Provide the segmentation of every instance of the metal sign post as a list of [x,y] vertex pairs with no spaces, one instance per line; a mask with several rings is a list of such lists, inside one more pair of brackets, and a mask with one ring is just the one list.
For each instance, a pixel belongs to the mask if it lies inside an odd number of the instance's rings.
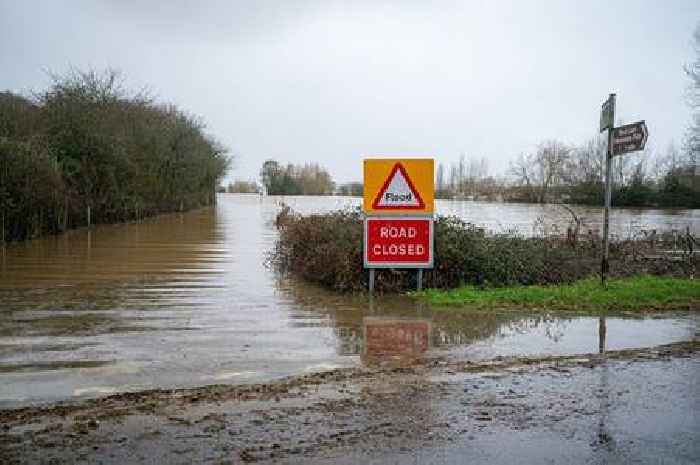
[[603,256],[601,264],[601,277],[602,285],[605,286],[609,265],[608,261],[609,255],[609,213],[611,206],[612,168],[612,134],[614,122],[616,99],[616,94],[610,94],[609,98],[603,106],[601,118],[601,132],[606,129],[608,130],[608,142],[606,154],[606,168],[605,191],[604,218],[603,233],[604,237],[603,250]]
[[614,122],[616,106],[616,94],[610,94],[609,98],[603,105],[601,110],[600,131],[608,130],[608,140],[606,156],[605,200],[603,226],[603,255],[601,263],[601,277],[602,285],[606,286],[606,280],[609,269],[609,218],[611,206],[612,182],[612,157],[644,149],[648,136],[648,131],[644,120],[614,128]]

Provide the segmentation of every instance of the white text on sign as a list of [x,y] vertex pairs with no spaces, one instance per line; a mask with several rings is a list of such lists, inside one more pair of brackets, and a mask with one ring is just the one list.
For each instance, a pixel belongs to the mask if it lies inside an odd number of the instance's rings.
[[417,234],[417,229],[414,227],[389,227],[385,226],[380,228],[380,238],[415,238]]
[[375,244],[372,251],[373,255],[379,257],[392,257],[415,256],[423,256],[425,253],[425,247],[421,244],[395,244],[387,245]]

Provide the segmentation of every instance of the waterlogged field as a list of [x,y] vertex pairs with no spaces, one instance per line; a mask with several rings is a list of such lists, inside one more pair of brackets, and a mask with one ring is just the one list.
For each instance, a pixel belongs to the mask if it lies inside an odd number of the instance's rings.
[[[98,227],[8,246],[0,257],[0,407],[150,388],[253,382],[336,367],[361,365],[369,359],[364,337],[368,321],[407,319],[429,329],[427,355],[458,355],[478,359],[511,354],[573,354],[598,351],[598,317],[520,312],[474,312],[464,315],[435,310],[428,305],[405,297],[386,297],[370,301],[364,296],[336,295],[275,274],[263,265],[277,237],[273,222],[281,201],[303,214],[359,206],[359,199],[330,197],[259,198],[255,195],[220,195],[217,207],[161,217],[140,223]],[[538,228],[565,229],[570,215],[557,207],[438,201],[439,214],[455,214],[490,229],[501,231],[513,229],[529,235]],[[686,312],[655,316],[608,316],[606,347],[610,350],[670,343],[695,337],[699,318]],[[700,216],[697,211],[614,210],[613,231],[620,236],[646,229],[700,229]],[[597,229],[599,209],[580,209],[584,224]]]
[[[436,200],[436,215],[454,215],[494,232],[505,232],[516,231],[526,236],[544,231],[549,233],[558,232],[564,233],[572,218],[568,210],[556,205],[546,205],[445,200]],[[643,231],[685,231],[687,227],[696,234],[700,232],[700,210],[676,209],[655,209],[613,208],[610,219],[611,236],[621,238],[643,235]],[[294,210],[304,214],[329,211],[339,209],[360,207],[362,199],[349,197],[314,197],[288,196],[265,199],[269,203],[285,203]],[[582,233],[602,231],[602,208],[586,206],[574,206],[573,208],[582,223]]]

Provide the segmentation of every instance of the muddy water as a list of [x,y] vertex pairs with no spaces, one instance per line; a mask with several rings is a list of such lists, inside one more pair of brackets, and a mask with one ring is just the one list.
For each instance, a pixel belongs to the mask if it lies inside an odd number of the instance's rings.
[[[436,213],[442,215],[455,215],[494,232],[517,232],[525,235],[564,232],[573,217],[566,209],[557,205],[542,205],[469,201],[436,200]],[[611,235],[621,238],[640,236],[645,231],[685,231],[687,227],[696,234],[700,232],[700,210],[674,209],[651,209],[613,208],[610,219]],[[358,198],[334,197],[284,197],[279,199],[299,212],[308,213],[343,208],[359,207],[362,201]],[[601,223],[603,212],[601,208],[584,206],[572,206],[573,210],[582,224],[582,232],[599,232],[602,228]]]
[[[217,208],[160,217],[143,223],[101,227],[13,245],[2,250],[0,258],[0,407],[150,388],[259,381],[303,372],[362,363],[367,320],[426,320],[428,330],[428,354],[481,358],[513,354],[566,354],[598,350],[597,318],[542,316],[508,313],[472,313],[465,315],[436,311],[403,298],[377,299],[370,304],[366,298],[335,295],[288,279],[281,279],[264,267],[265,253],[273,247],[276,236],[272,222],[280,199],[222,195]],[[695,337],[699,328],[697,316],[680,314],[655,318],[608,318],[607,349],[616,349],[668,343]],[[536,206],[439,202],[440,213],[455,213],[486,227],[526,230],[547,210]],[[696,212],[647,212],[620,211],[614,227],[622,234],[631,223],[661,229],[690,227],[697,230],[700,220]],[[286,198],[298,211],[322,211],[356,204],[358,200],[342,198]],[[394,331],[388,326],[387,337],[398,337],[401,326]]]

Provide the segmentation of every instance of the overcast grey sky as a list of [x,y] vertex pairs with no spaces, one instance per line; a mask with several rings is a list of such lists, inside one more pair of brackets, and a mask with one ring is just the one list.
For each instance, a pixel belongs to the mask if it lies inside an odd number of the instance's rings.
[[491,173],[503,172],[516,153],[532,150],[540,140],[556,138],[568,143],[581,143],[597,133],[600,105],[610,92],[618,93],[618,119],[627,122],[645,119],[650,129],[649,146],[664,150],[673,139],[679,144],[691,114],[682,97],[687,82],[681,67],[692,59],[691,37],[700,17],[700,2],[691,0],[647,1],[276,1],[0,1],[0,89],[25,92],[44,88],[49,82],[44,70],[63,72],[71,65],[80,68],[115,68],[124,72],[131,87],[150,86],[161,99],[173,102],[205,119],[209,132],[226,144],[237,158],[230,178],[255,178],[264,159],[272,157],[284,162],[318,161],[327,166],[337,181],[361,180],[362,155],[431,155],[443,162],[457,161],[460,153],[488,157]]

